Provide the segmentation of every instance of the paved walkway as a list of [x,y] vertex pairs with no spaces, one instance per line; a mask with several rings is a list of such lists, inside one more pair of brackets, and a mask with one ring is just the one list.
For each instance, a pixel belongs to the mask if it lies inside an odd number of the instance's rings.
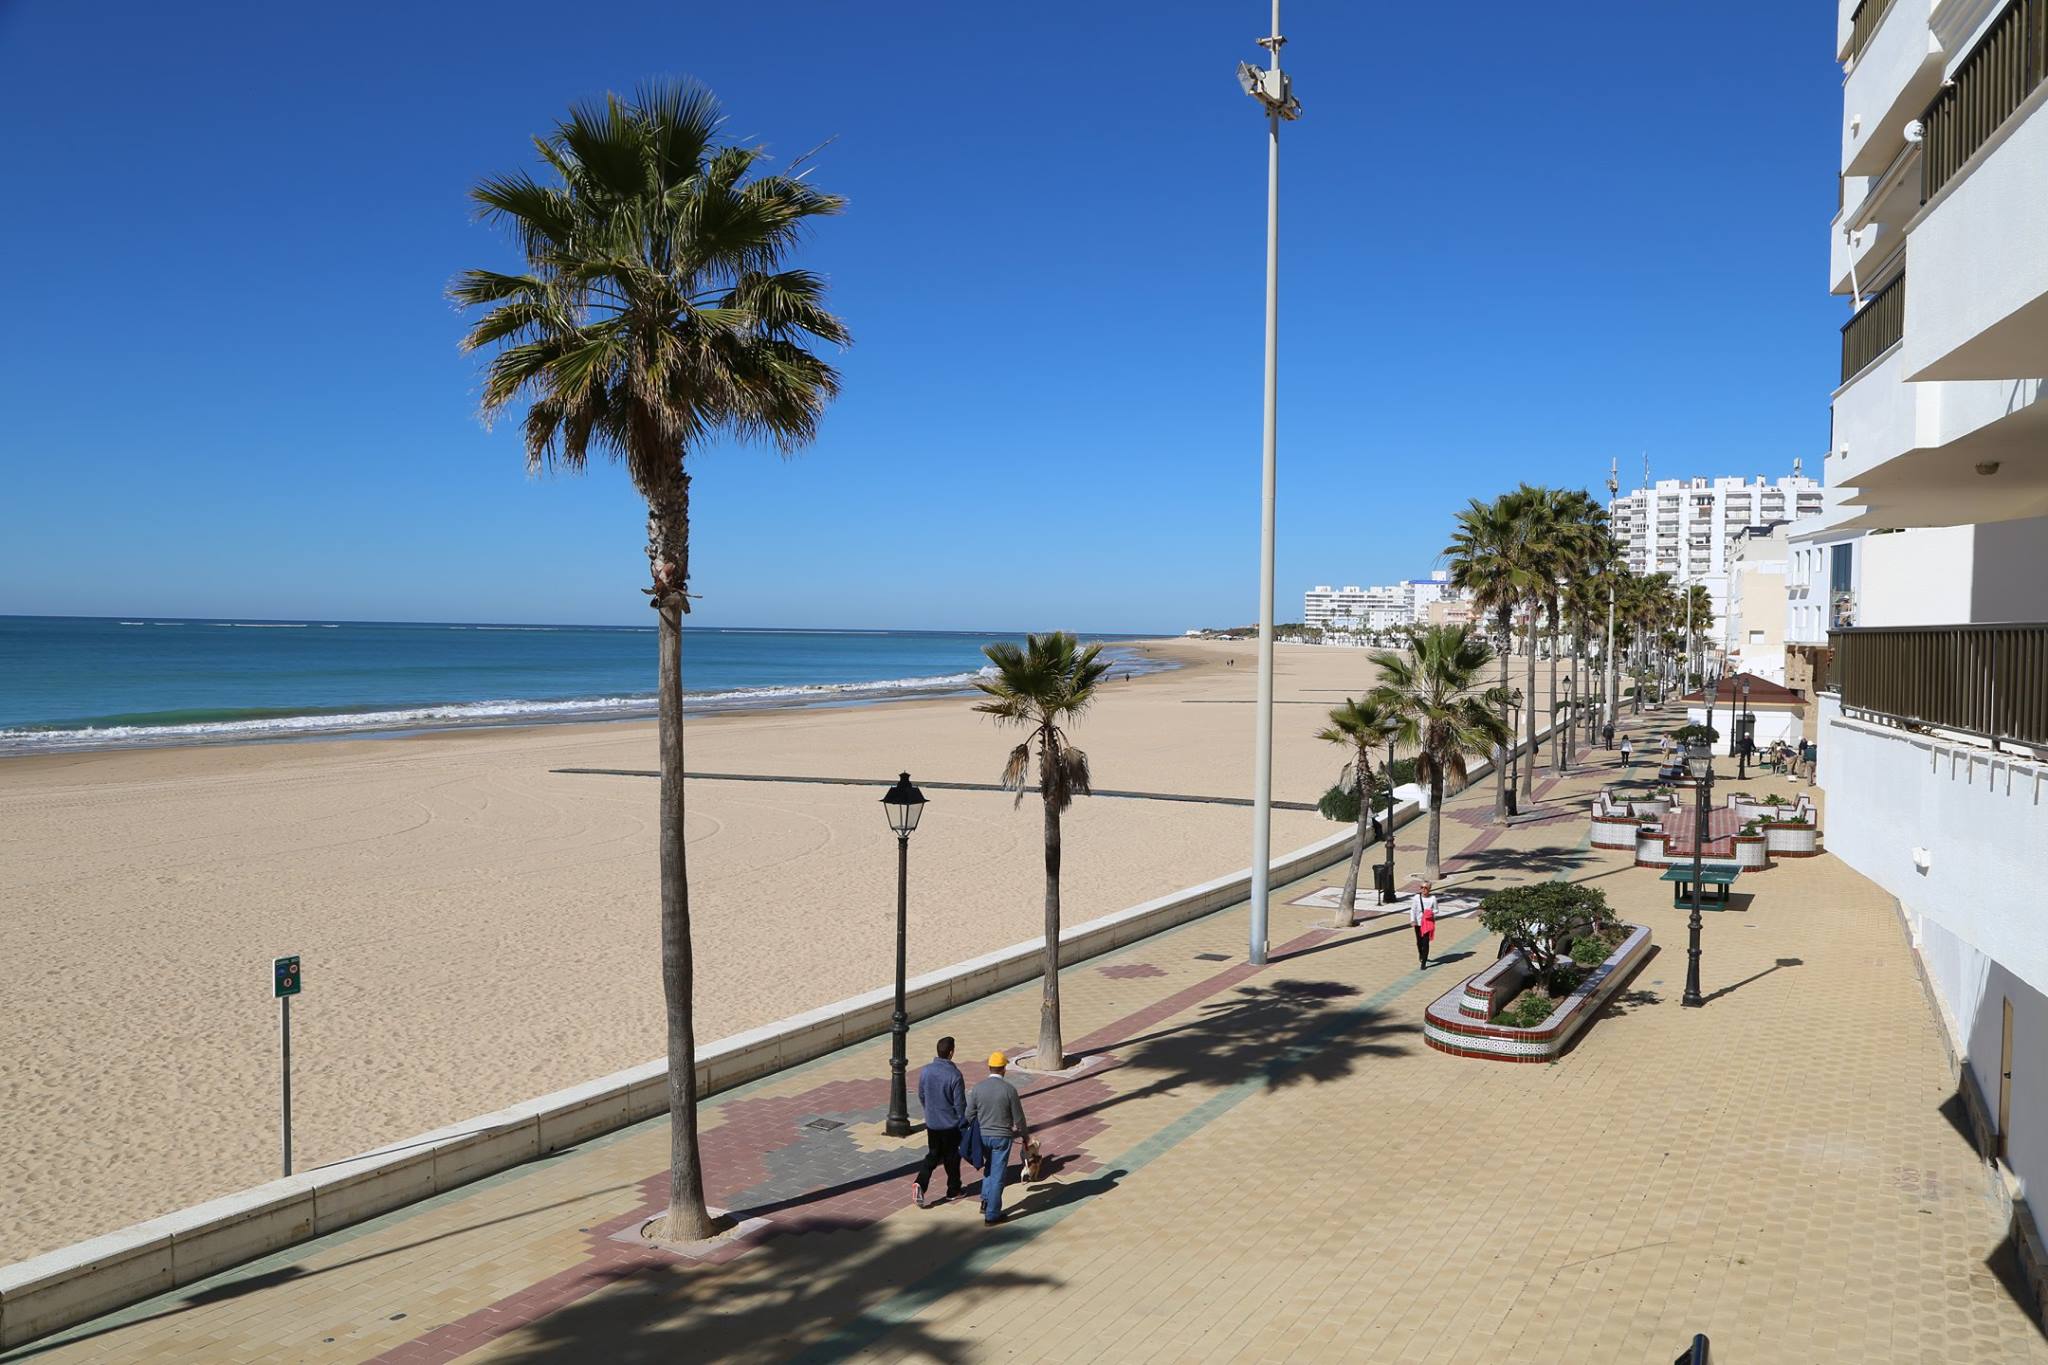
[[[650,1122],[121,1313],[22,1354],[42,1361],[1075,1360],[1666,1362],[1702,1330],[1723,1362],[2048,1362],[2048,1344],[2004,1286],[2011,1250],[1984,1174],[1953,1122],[1952,1077],[1889,901],[1830,857],[1790,863],[1745,880],[1731,910],[1706,916],[1703,1010],[1682,1011],[1683,922],[1652,873],[1585,846],[1581,806],[1612,767],[1543,783],[1541,804],[1506,831],[1489,825],[1490,784],[1447,807],[1448,891],[1564,876],[1603,887],[1628,918],[1653,926],[1660,952],[1560,1064],[1526,1067],[1445,1056],[1421,1044],[1422,1007],[1494,955],[1494,942],[1468,918],[1446,919],[1436,944],[1443,964],[1420,973],[1403,918],[1332,932],[1323,910],[1286,903],[1341,878],[1342,869],[1274,891],[1272,964],[1245,965],[1243,906],[1070,970],[1063,988],[1071,1048],[1090,1060],[1076,1075],[1025,1082],[1026,1104],[1058,1170],[1010,1196],[1011,1222],[984,1230],[971,1199],[920,1212],[908,1203],[908,1177],[923,1143],[883,1137],[887,1042],[879,1040],[716,1098],[702,1114],[708,1187],[748,1228],[708,1258],[684,1259],[640,1245],[634,1230],[665,1203],[666,1120]],[[952,1032],[965,1060],[1033,1038],[1038,993],[1028,985],[915,1027],[913,1056]],[[1403,836],[1400,868],[1414,872],[1422,828]]]

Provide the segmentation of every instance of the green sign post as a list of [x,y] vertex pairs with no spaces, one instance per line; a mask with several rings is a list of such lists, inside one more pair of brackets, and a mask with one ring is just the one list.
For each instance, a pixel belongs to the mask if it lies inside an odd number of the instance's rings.
[[274,958],[273,965],[273,994],[281,1006],[280,1063],[281,1105],[280,1126],[283,1174],[289,1176],[292,1172],[291,1129],[291,1087],[290,1002],[292,997],[300,993],[302,985],[299,955]]

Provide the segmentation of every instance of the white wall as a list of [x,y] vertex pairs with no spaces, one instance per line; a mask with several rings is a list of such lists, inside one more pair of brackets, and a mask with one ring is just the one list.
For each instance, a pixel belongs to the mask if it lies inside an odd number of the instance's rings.
[[1971,620],[1972,563],[1975,527],[1964,526],[1908,530],[1893,534],[1867,536],[1855,548],[1862,559],[1856,621],[1857,626],[1956,624]]
[[1986,523],[1975,527],[1970,618],[1972,622],[2048,621],[2048,517],[2027,520]]

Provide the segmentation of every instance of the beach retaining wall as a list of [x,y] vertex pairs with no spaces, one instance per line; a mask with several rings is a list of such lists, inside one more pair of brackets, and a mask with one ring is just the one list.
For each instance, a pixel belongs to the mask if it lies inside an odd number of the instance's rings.
[[[0,1351],[193,1283],[227,1269],[667,1112],[666,1059],[657,1060],[223,1197],[0,1268]],[[704,1098],[889,1032],[893,1007],[893,984],[719,1040],[697,1050],[698,1093]],[[1249,895],[1250,867],[1061,931],[1061,965],[1072,966],[1243,901]],[[1038,977],[1044,942],[1041,936],[909,980],[905,1008],[913,1021],[936,1015]],[[1276,887],[1345,860],[1354,834],[1348,827],[1272,861],[1268,879]],[[1391,821],[1399,830],[1423,812],[1420,801],[1397,803]],[[1491,759],[1472,766],[1467,786],[1491,773]]]

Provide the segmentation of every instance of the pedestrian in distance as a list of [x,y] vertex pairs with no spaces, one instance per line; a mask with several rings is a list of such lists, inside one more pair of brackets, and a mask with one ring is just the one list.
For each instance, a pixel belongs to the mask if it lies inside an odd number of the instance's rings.
[[918,1208],[926,1208],[930,1178],[935,1170],[943,1166],[948,1181],[942,1203],[962,1194],[961,1161],[961,1131],[966,1109],[964,1077],[952,1060],[956,1040],[948,1035],[937,1040],[935,1059],[921,1068],[918,1080],[918,1096],[926,1127],[927,1151],[915,1178],[913,1201]]
[[1605,748],[1613,749],[1615,741],[1615,727],[1612,721],[1607,721],[1603,727],[1603,738]]
[[1429,881],[1422,881],[1411,900],[1409,918],[1414,933],[1420,969],[1428,969],[1431,943],[1435,932],[1438,902]]
[[1620,753],[1621,763],[1624,768],[1629,767],[1632,763],[1632,739],[1625,735],[1620,742]]
[[1029,1127],[1017,1089],[1006,1079],[1007,1056],[998,1050],[988,1058],[989,1075],[969,1091],[964,1122],[977,1127],[987,1150],[985,1174],[981,1186],[981,1202],[984,1225],[993,1225],[1002,1221],[1001,1198],[1007,1175],[1008,1157],[1014,1143],[1020,1150],[1029,1139]]

